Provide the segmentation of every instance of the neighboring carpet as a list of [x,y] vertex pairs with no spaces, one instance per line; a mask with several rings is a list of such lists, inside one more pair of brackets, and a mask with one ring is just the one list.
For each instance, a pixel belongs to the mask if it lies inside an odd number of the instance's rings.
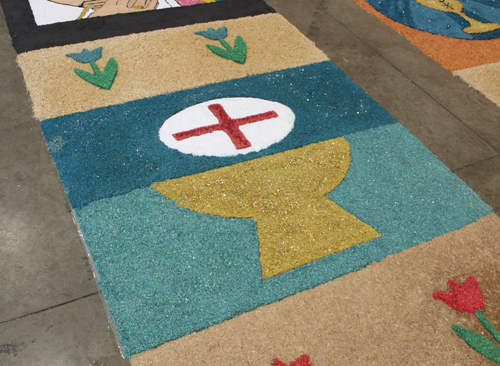
[[[18,34],[20,14],[12,14],[9,25],[34,108],[92,260],[107,307],[116,326],[123,353],[135,364],[266,364],[277,356],[306,364],[306,351],[314,364],[342,364],[397,364],[410,357],[417,364],[430,364],[433,360],[474,362],[484,356],[475,356],[453,333],[443,305],[431,299],[433,292],[442,290],[452,249],[461,259],[470,255],[471,247],[456,245],[454,238],[493,255],[488,261],[482,251],[465,271],[485,283],[498,275],[491,269],[497,256],[492,242],[500,239],[500,221],[477,195],[445,167],[437,158],[284,19],[259,0],[228,0],[190,7],[112,16],[75,22],[76,29],[90,29],[69,41],[58,35],[46,43],[36,36],[36,28]],[[432,327],[436,323],[434,338],[446,339],[428,351],[407,355],[409,349],[421,351]],[[60,23],[41,27],[41,33],[73,29]],[[216,332],[236,323],[237,336]],[[384,344],[378,334],[392,324],[391,333]],[[136,15],[145,28],[125,27]],[[301,305],[302,299],[312,296],[316,307]],[[2,0],[7,10],[12,9],[12,0]],[[202,347],[196,346],[196,337],[201,337]],[[363,298],[351,299],[359,290]],[[102,24],[102,38],[95,29]],[[415,292],[415,281],[423,281]],[[368,350],[378,344],[376,353]]]
[[[457,1],[406,0],[399,2],[388,0],[354,0],[357,4],[405,37],[413,44],[421,49],[424,53],[461,78],[499,106],[498,87],[494,86],[494,80],[500,79],[499,69],[495,66],[500,60],[500,5],[494,1],[476,0]],[[467,29],[477,20],[477,29]]]
[[500,107],[500,62],[487,64],[456,71],[454,73],[469,84],[472,87],[478,90],[489,99]]

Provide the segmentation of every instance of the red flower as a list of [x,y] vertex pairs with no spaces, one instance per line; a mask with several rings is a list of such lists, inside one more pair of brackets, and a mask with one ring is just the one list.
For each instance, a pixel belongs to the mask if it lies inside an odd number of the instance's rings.
[[[309,356],[307,355],[302,355],[294,361],[289,361],[290,366],[312,366],[311,362],[309,360]],[[286,366],[286,364],[281,361],[277,358],[274,358],[272,364],[275,366]]]
[[443,291],[432,294],[435,300],[441,300],[453,309],[465,313],[474,313],[478,310],[484,309],[485,304],[483,296],[479,287],[479,283],[475,277],[471,276],[461,285],[452,280],[448,280],[448,285],[453,292],[445,292]]

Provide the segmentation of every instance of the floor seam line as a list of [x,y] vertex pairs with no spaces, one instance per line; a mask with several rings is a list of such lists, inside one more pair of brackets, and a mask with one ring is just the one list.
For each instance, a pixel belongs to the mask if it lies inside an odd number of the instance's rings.
[[97,291],[92,293],[91,293],[78,298],[55,305],[48,307],[44,309],[20,316],[6,321],[0,322],[0,326],[5,324],[11,322],[27,317],[41,313],[46,311],[66,305],[95,295],[97,295],[100,293]]
[[478,164],[492,160],[499,157],[500,155],[500,154],[498,154],[494,156],[471,164],[469,164],[465,166],[451,170],[454,174],[455,173],[462,170]]

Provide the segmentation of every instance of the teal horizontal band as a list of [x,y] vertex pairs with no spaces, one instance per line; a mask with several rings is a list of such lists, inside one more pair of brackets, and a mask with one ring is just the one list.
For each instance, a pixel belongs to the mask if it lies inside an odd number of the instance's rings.
[[[249,77],[107,107],[46,120],[41,123],[49,149],[54,159],[67,194],[73,208],[81,207],[93,201],[129,192],[156,182],[202,172],[273,154],[352,133],[396,122],[391,116],[330,61]],[[169,148],[159,140],[158,132],[165,120],[188,107],[211,100],[226,97],[252,97],[278,102],[290,108],[295,115],[295,126],[288,136],[280,142],[260,151],[231,157],[194,156]]]

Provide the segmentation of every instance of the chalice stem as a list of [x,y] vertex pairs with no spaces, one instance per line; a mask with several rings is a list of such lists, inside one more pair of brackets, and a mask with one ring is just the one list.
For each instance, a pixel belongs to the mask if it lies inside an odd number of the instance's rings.
[[[259,240],[259,248],[263,280],[269,278],[337,252],[347,249],[354,245],[362,243],[380,236],[376,230],[360,220],[337,205],[326,197],[297,197],[293,204],[295,210],[284,213],[278,209],[270,214],[255,216]],[[273,206],[278,208],[288,206],[286,201],[274,202]]]

